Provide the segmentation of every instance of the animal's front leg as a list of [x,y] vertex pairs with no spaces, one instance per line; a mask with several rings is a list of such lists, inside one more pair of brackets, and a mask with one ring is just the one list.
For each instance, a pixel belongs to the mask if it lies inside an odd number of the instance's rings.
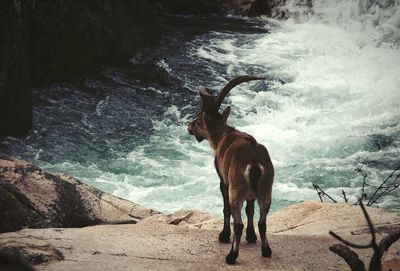
[[228,189],[221,179],[220,187],[223,198],[224,206],[223,212],[224,214],[224,225],[223,229],[219,235],[219,241],[223,243],[228,243],[230,240],[231,231],[230,224],[231,211],[230,209],[229,202]]
[[256,243],[257,237],[255,233],[253,221],[254,213],[254,204],[255,200],[254,199],[252,200],[248,200],[246,206],[246,213],[248,221],[246,232],[246,239],[248,242],[253,244]]

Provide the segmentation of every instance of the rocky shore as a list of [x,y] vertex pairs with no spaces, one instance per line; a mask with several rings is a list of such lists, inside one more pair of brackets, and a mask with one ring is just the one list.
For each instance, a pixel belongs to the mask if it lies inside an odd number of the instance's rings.
[[[331,204],[315,202],[305,202],[280,210],[268,217],[268,234],[273,253],[272,258],[261,258],[259,245],[250,245],[243,241],[237,266],[228,266],[223,259],[231,246],[218,243],[217,238],[223,223],[221,219],[206,213],[194,210],[181,210],[171,214],[163,214],[100,191],[68,176],[46,173],[39,168],[26,162],[2,155],[0,159],[0,250],[1,254],[21,258],[38,270],[197,270],[349,270],[345,262],[329,250],[329,246],[338,242],[327,233],[331,230],[352,241],[365,244],[371,238],[365,220],[359,207],[346,204]],[[376,208],[367,208],[380,239],[400,227],[400,213]],[[397,241],[384,256],[384,270],[399,270],[400,262],[400,245]],[[372,250],[356,250],[361,259],[368,263]]]
[[136,223],[144,218],[159,213],[134,203],[118,198],[89,186],[71,177],[60,174],[50,174],[29,163],[6,156],[0,155],[0,212],[1,216],[0,227],[0,233],[19,230],[23,228],[80,227],[99,224]]

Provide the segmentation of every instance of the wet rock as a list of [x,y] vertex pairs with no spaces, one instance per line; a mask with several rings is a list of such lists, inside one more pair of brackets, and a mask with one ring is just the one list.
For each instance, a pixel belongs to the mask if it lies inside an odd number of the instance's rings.
[[285,0],[220,0],[221,5],[225,8],[228,13],[233,13],[237,15],[254,16],[259,16],[263,15],[271,17],[274,9],[285,4]]
[[26,227],[31,228],[56,227],[81,227],[91,225],[108,223],[112,224],[127,223],[136,223],[145,217],[159,213],[139,205],[103,192],[87,185],[73,178],[59,174],[50,174],[31,164],[2,155],[0,159],[0,232],[15,231]]
[[286,0],[219,0],[222,6],[226,12],[231,13],[238,15],[243,15],[252,17],[257,16],[265,16],[280,20],[285,20],[291,17],[295,17],[301,14],[305,14],[312,13],[312,0],[297,0],[289,3],[288,5]]
[[290,18],[294,18],[295,20],[307,14],[312,14],[313,12],[313,8],[312,1],[310,0],[298,0],[294,1],[288,5],[286,4],[286,0],[271,0],[270,3],[271,10],[270,13],[270,17],[280,20],[286,20]]
[[162,1],[158,1],[158,8],[159,12],[164,13],[170,14],[191,15],[202,15],[219,14],[222,12],[222,8],[220,4],[219,4],[217,0],[184,0],[186,1],[178,0],[164,0]]
[[250,16],[256,16],[265,15],[270,17],[271,15],[271,8],[274,6],[272,2],[274,1],[266,0],[255,0],[248,8],[246,12],[247,15]]

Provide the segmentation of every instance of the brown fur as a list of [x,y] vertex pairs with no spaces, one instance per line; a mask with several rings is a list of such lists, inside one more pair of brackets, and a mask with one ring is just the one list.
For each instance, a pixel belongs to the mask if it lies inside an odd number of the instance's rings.
[[[220,186],[224,201],[224,227],[219,237],[220,242],[229,242],[230,236],[230,216],[232,215],[234,222],[234,237],[231,250],[226,259],[227,263],[231,264],[235,263],[238,256],[240,240],[243,228],[241,213],[243,202],[247,200],[246,212],[248,219],[248,226],[246,232],[246,238],[248,242],[255,243],[256,239],[253,225],[254,201],[257,200],[260,208],[260,219],[258,224],[261,240],[262,256],[271,257],[271,251],[266,238],[266,217],[271,204],[272,185],[274,176],[274,169],[267,149],[250,135],[236,130],[227,124],[227,119],[230,113],[230,107],[226,108],[221,115],[219,111],[219,107],[223,99],[233,87],[245,81],[256,80],[261,78],[247,76],[242,76],[231,80],[218,97],[212,95],[208,89],[199,90],[202,101],[202,110],[188,126],[188,132],[196,137],[199,142],[206,139],[215,153],[215,166],[221,182]],[[252,170],[258,172],[262,174],[251,174]],[[255,178],[260,175],[259,180]]]

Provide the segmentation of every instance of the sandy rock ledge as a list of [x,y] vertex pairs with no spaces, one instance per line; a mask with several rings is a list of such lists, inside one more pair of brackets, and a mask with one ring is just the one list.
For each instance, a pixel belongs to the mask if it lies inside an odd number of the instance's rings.
[[[256,245],[247,244],[243,236],[237,265],[229,266],[225,264],[225,256],[229,251],[231,245],[218,243],[217,239],[223,223],[221,219],[206,213],[194,210],[182,210],[169,214],[162,214],[99,191],[67,176],[49,174],[25,162],[2,156],[0,160],[0,204],[1,226],[7,225],[10,232],[0,233],[0,253],[17,256],[30,263],[37,270],[166,270],[329,270],[350,270],[345,262],[336,255],[329,251],[329,246],[339,243],[327,233],[331,229],[352,242],[367,243],[371,239],[365,220],[359,207],[345,204],[329,204],[309,201],[288,207],[269,216],[267,233],[273,253],[271,258],[261,257],[259,240]],[[378,232],[378,240],[384,237],[390,232],[400,228],[400,212],[368,207],[368,212]],[[400,270],[400,242],[396,242],[383,257],[385,264],[384,270]],[[64,217],[71,217],[78,215],[81,227],[71,228]],[[362,260],[368,265],[372,250],[356,250]],[[66,191],[73,191],[76,197],[58,196]],[[15,208],[18,214],[11,217],[9,208]],[[64,210],[66,204],[60,200],[72,205],[71,210]],[[17,230],[22,227],[31,227],[27,229]],[[78,214],[80,209],[84,215]]]

